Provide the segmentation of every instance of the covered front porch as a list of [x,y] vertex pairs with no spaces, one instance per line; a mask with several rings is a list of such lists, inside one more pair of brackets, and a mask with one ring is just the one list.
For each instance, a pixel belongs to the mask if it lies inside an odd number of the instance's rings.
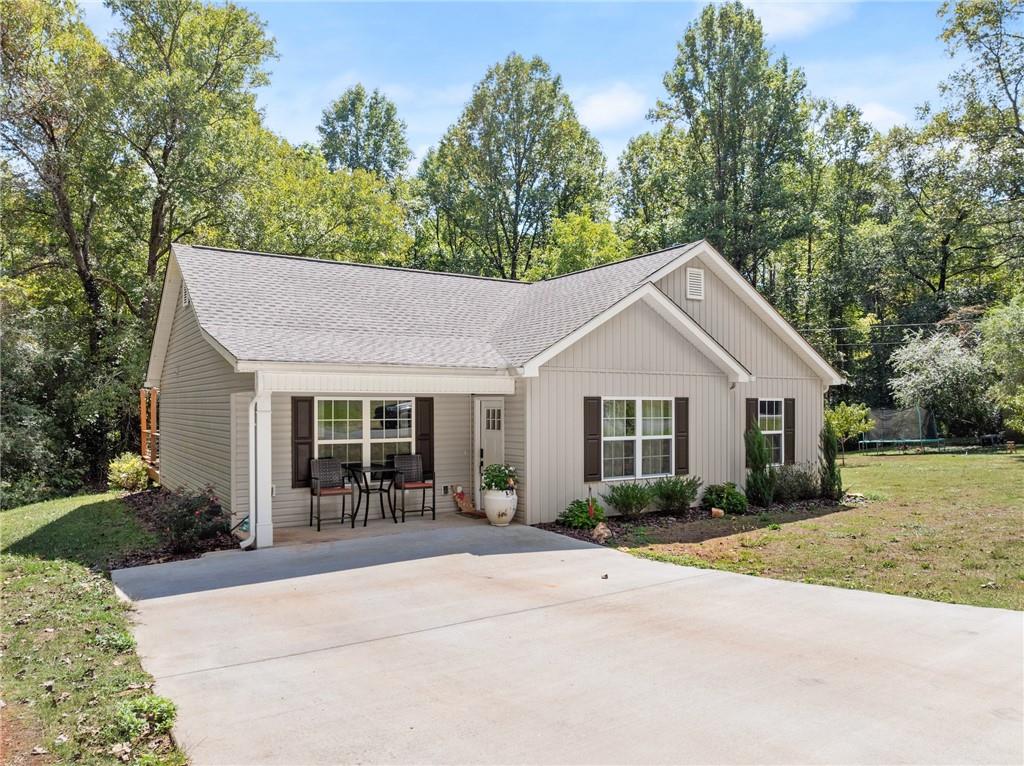
[[[461,490],[470,501],[474,500],[481,461],[504,462],[506,450],[506,399],[515,397],[515,379],[492,371],[480,374],[424,374],[368,373],[256,372],[256,394],[239,393],[232,397],[232,513],[237,522],[248,515],[252,532],[242,545],[264,547],[388,535],[419,529],[467,526],[487,522],[459,514],[454,495]],[[348,518],[340,524],[341,496],[322,496],[320,532],[310,520],[310,460],[337,459],[350,466],[380,466],[397,455],[416,455],[435,486],[426,492],[426,504],[435,503],[436,517],[418,514],[423,498],[420,490],[406,492],[406,522],[394,523],[388,501],[400,505],[400,490],[364,496],[354,528]],[[349,514],[359,493],[356,488],[346,501]]]

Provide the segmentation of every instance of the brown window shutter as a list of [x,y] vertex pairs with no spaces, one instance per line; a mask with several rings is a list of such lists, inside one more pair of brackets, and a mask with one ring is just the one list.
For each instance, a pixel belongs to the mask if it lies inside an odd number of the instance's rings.
[[682,397],[676,397],[675,402],[675,470],[676,475],[688,474],[689,469],[689,415],[688,398]]
[[415,401],[415,430],[416,452],[421,457],[423,472],[433,478],[435,469],[434,458],[434,399],[430,397],[417,397]]
[[313,457],[314,435],[314,397],[292,397],[291,402],[292,430],[292,488],[310,487],[310,461]]
[[[741,437],[746,453],[745,440],[745,434],[752,429],[758,422],[758,398],[747,398],[745,412],[745,426]],[[749,467],[749,459],[746,459],[746,466]]]
[[584,482],[591,482],[601,481],[601,442],[602,428],[601,397],[585,397],[583,402],[584,408]]
[[784,459],[785,464],[795,464],[795,399],[787,397],[784,401],[784,423],[783,427]]

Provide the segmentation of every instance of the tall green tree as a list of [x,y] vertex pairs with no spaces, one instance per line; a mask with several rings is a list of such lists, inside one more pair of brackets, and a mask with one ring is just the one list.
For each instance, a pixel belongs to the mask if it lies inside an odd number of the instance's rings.
[[525,278],[530,281],[544,279],[621,260],[629,256],[629,245],[618,236],[612,223],[608,221],[596,221],[586,212],[570,214],[553,220],[548,246],[539,252]]
[[623,237],[634,242],[641,253],[660,249],[683,240],[688,235],[683,219],[687,202],[680,183],[685,166],[684,154],[685,134],[670,125],[655,133],[646,132],[630,140],[618,161],[618,169],[614,184],[613,203],[619,215],[618,230]]
[[318,129],[321,139],[320,148],[331,170],[346,169],[372,172],[389,181],[397,179],[405,170],[412,156],[406,140],[406,125],[398,116],[396,105],[377,89],[368,94],[360,83],[347,90],[324,110]]
[[604,206],[603,179],[605,160],[597,142],[580,123],[560,79],[541,58],[527,59],[515,53],[491,68],[475,88],[471,99],[457,123],[446,132],[437,148],[428,153],[419,172],[428,207],[424,228],[433,233],[439,264],[455,270],[470,270],[512,279],[522,278],[529,270],[535,253],[546,245],[553,218]]
[[[113,34],[118,64],[117,109],[113,131],[139,160],[145,172],[138,187],[131,190],[144,220],[132,222],[131,229],[139,236],[144,250],[143,275],[152,282],[172,242],[194,233],[200,225],[207,225],[223,211],[223,203],[252,169],[255,161],[239,138],[255,117],[255,88],[267,83],[265,64],[274,54],[274,41],[266,35],[263,23],[252,13],[231,3],[208,5],[196,0],[106,0],[108,7],[119,17],[123,26]],[[146,298],[149,307],[155,292],[151,289]]]
[[799,228],[791,210],[792,198],[783,178],[785,168],[799,157],[809,112],[804,98],[805,80],[802,71],[791,68],[786,57],[773,58],[765,44],[762,26],[755,14],[737,1],[708,6],[684,33],[673,68],[664,77],[668,98],[660,102],[654,115],[670,124],[678,124],[686,131],[685,166],[681,181],[687,200],[684,215],[690,238],[707,237],[746,278],[757,284],[769,255]]

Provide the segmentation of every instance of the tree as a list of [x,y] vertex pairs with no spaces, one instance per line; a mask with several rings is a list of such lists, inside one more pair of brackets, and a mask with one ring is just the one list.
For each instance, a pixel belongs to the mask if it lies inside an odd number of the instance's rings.
[[410,238],[405,226],[405,211],[383,179],[368,171],[340,169],[332,173],[318,150],[312,146],[295,147],[259,127],[253,138],[259,145],[258,154],[264,158],[259,168],[230,200],[223,225],[203,234],[206,241],[239,248],[359,262],[403,265]]
[[679,181],[682,176],[684,164],[683,152],[685,135],[671,126],[666,126],[656,133],[645,133],[630,140],[618,161],[618,170],[614,187],[613,202],[619,214],[617,227],[622,237],[634,242],[640,252],[651,252],[681,241],[686,235],[682,219],[686,203]]
[[834,407],[826,408],[824,415],[833,432],[839,440],[842,451],[842,461],[845,466],[845,443],[854,436],[862,435],[875,427],[875,422],[871,417],[870,408],[865,404],[849,404],[845,402],[841,402]]
[[321,137],[320,148],[331,170],[345,169],[372,172],[389,181],[394,181],[404,172],[412,156],[406,140],[406,124],[398,118],[396,105],[377,89],[369,95],[360,83],[347,90],[324,110],[318,130]]
[[607,221],[595,221],[586,213],[571,213],[552,221],[550,240],[546,248],[538,254],[525,279],[535,281],[621,260],[629,255],[629,247],[616,233],[612,224]]
[[603,202],[604,158],[597,142],[580,123],[559,76],[552,75],[550,68],[541,58],[526,59],[516,53],[491,68],[476,86],[470,101],[457,123],[446,132],[437,148],[428,153],[419,171],[429,209],[424,227],[433,232],[440,263],[453,268],[518,280],[530,270],[535,252],[547,245],[552,219],[586,209],[599,209]]
[[673,67],[663,78],[669,99],[660,102],[654,115],[672,125],[679,123],[686,131],[684,176],[680,179],[687,201],[684,216],[689,239],[706,237],[756,286],[769,254],[796,232],[790,193],[782,178],[786,167],[798,158],[809,113],[803,99],[805,80],[800,69],[791,69],[785,56],[773,60],[765,45],[761,21],[738,1],[706,6],[697,20],[686,29]]
[[1024,292],[1020,292],[1006,304],[996,306],[989,310],[979,327],[981,334],[980,350],[982,357],[994,372],[990,395],[1008,414],[1007,425],[1019,432],[1024,432]]
[[[197,0],[107,0],[108,5],[120,18],[123,26],[114,35],[119,77],[116,95],[118,106],[113,130],[142,163],[144,174],[131,196],[143,202],[143,220],[133,221],[129,229],[142,239],[145,253],[143,275],[154,284],[158,268],[171,243],[211,224],[223,210],[223,203],[257,163],[240,141],[249,123],[256,119],[254,89],[268,82],[264,64],[274,53],[273,41],[265,35],[263,24],[254,14],[230,3],[208,6]],[[145,313],[148,317],[156,289],[147,292]]]
[[895,400],[900,407],[920,407],[929,411],[954,435],[970,434],[989,427],[993,421],[994,409],[986,394],[991,382],[991,375],[977,350],[970,348],[957,336],[947,333],[937,333],[927,337],[918,331],[907,335],[905,344],[892,354],[891,361],[896,377],[889,381]]

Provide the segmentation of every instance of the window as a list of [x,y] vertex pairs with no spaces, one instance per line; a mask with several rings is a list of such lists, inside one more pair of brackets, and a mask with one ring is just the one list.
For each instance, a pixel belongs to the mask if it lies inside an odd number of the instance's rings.
[[704,270],[699,268],[686,268],[686,295],[687,299],[696,300],[704,300]]
[[670,399],[609,398],[602,401],[602,467],[604,479],[639,478],[671,474],[673,441],[673,405]]
[[490,431],[498,431],[502,430],[502,409],[498,408],[486,408],[485,413],[485,430]]
[[758,425],[768,443],[771,454],[771,463],[781,465],[784,461],[784,451],[783,428],[784,418],[783,399],[763,399],[758,401]]
[[413,400],[389,399],[317,399],[316,458],[338,458],[347,462],[364,464],[385,463],[390,455],[411,454],[413,450]]

